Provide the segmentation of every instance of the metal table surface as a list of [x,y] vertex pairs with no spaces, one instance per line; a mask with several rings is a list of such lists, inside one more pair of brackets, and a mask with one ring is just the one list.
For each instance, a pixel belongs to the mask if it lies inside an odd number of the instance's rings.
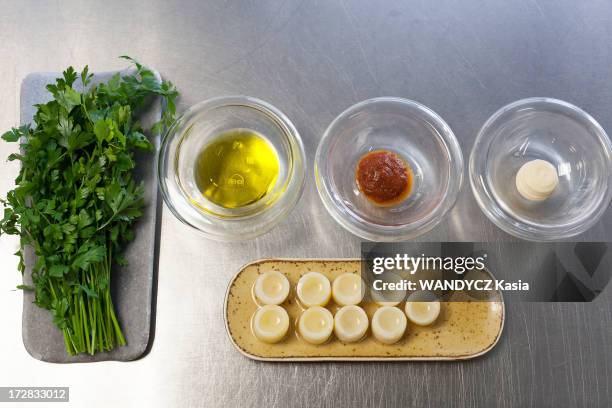
[[[0,340],[0,385],[71,386],[71,406],[247,407],[474,406],[609,406],[612,397],[612,293],[609,289],[592,304],[509,304],[506,327],[500,343],[490,354],[472,361],[435,363],[268,364],[250,361],[234,350],[223,327],[223,298],[228,281],[242,264],[260,257],[357,257],[360,240],[341,229],[326,213],[316,194],[311,166],[318,140],[331,120],[346,107],[371,96],[392,95],[418,100],[439,113],[453,128],[467,158],[477,130],[499,106],[527,96],[550,96],[570,101],[591,113],[608,131],[612,131],[612,3],[605,1],[546,0],[398,1],[165,1],[0,1],[0,130],[18,123],[19,82],[30,71],[58,71],[71,64],[105,71],[125,66],[116,56],[127,53],[158,69],[182,90],[181,109],[207,98],[231,93],[257,96],[280,108],[292,119],[303,137],[310,166],[305,191],[297,208],[274,232],[241,245],[210,242],[178,223],[165,208],[163,218],[155,343],[150,354],[137,362],[58,366],[39,362],[28,356],[21,343],[21,293],[12,289],[21,281],[16,269],[16,239],[0,239],[0,313],[2,325]],[[444,221],[421,239],[470,241],[510,239],[481,214],[466,182],[456,206]],[[612,211],[607,212],[602,222],[578,239],[612,240]],[[0,195],[11,188],[18,167],[3,160],[0,165]],[[15,146],[0,142],[0,157],[6,157]]]

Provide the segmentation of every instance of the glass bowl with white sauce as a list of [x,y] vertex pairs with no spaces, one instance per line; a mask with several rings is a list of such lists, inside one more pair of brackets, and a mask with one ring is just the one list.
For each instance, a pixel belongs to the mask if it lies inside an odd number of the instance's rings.
[[514,236],[524,239],[538,241],[551,241],[575,236],[591,228],[601,217],[609,206],[612,196],[612,143],[601,125],[585,111],[569,103],[557,99],[539,97],[519,100],[501,108],[488,119],[478,134],[470,156],[469,165],[469,175],[471,187],[477,202],[486,216],[501,229]]

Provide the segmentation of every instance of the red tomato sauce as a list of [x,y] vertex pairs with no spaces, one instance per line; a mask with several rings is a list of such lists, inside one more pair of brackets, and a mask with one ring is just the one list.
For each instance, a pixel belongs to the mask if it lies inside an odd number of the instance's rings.
[[406,162],[398,155],[390,151],[382,150],[377,150],[365,154],[358,162],[355,173],[355,177],[359,190],[371,201],[378,205],[385,206],[389,206],[394,205],[406,199],[410,193],[412,186],[412,173]]

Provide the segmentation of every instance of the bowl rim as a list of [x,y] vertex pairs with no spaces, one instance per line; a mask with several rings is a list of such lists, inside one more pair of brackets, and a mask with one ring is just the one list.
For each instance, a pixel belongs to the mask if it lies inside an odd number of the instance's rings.
[[[267,102],[254,97],[243,95],[226,95],[206,99],[191,106],[186,110],[166,129],[161,140],[157,160],[158,167],[157,172],[159,188],[164,202],[176,218],[184,224],[189,226],[210,239],[223,242],[244,241],[265,234],[281,222],[294,208],[302,195],[305,183],[307,165],[304,146],[300,134],[289,118],[279,109]],[[185,121],[194,115],[232,106],[239,107],[245,107],[259,111],[270,119],[281,129],[291,148],[292,165],[287,176],[287,180],[283,195],[274,201],[271,206],[255,214],[249,214],[242,216],[220,218],[216,215],[198,210],[201,217],[207,221],[208,228],[204,229],[188,220],[179,212],[170,196],[166,182],[166,178],[163,174],[165,162],[175,160],[166,154],[172,138]],[[269,214],[271,209],[277,209],[277,213],[270,219],[262,223],[256,230],[249,233],[228,233],[227,231],[210,229],[210,221],[217,222],[237,223],[250,220],[263,214]]]
[[[525,240],[545,242],[569,238],[585,232],[598,222],[609,206],[612,199],[612,190],[610,182],[612,178],[612,142],[602,126],[587,112],[575,105],[559,99],[548,97],[530,97],[514,101],[499,108],[487,119],[478,132],[471,150],[468,164],[470,185],[475,199],[484,215],[498,227],[509,234]],[[530,104],[538,104],[540,108],[534,106],[533,109],[542,111],[541,106],[549,106],[560,108],[565,112],[571,112],[594,129],[594,134],[602,147],[608,163],[608,172],[607,176],[608,180],[606,193],[587,215],[576,223],[550,227],[536,224],[526,224],[512,216],[497,201],[489,191],[486,183],[478,176],[476,158],[482,151],[487,149],[493,139],[491,138],[485,139],[486,133],[492,125],[500,119],[504,114]]]
[[[328,212],[336,222],[346,230],[359,237],[371,241],[394,242],[412,239],[428,232],[440,223],[447,213],[454,207],[463,183],[464,161],[461,147],[452,129],[440,115],[428,107],[416,101],[400,97],[385,96],[366,99],[350,106],[336,116],[326,129],[318,145],[314,162],[314,173],[316,187],[320,198]],[[320,172],[320,164],[324,149],[334,137],[333,130],[338,124],[347,119],[356,111],[382,103],[390,103],[403,105],[422,114],[433,123],[437,136],[443,143],[450,159],[448,160],[451,176],[448,181],[444,195],[439,204],[430,211],[427,216],[420,220],[400,227],[380,225],[368,223],[370,228],[363,228],[350,221],[363,222],[352,216],[348,216],[339,210],[337,204],[332,198],[333,193],[323,181]]]

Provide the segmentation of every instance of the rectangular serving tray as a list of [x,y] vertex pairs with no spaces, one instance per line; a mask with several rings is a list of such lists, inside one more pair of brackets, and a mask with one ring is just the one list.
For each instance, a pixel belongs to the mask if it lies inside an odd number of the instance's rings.
[[[24,291],[22,322],[22,336],[24,345],[29,354],[39,360],[56,363],[96,362],[109,360],[116,361],[129,361],[137,359],[147,354],[153,339],[155,317],[154,313],[159,239],[160,211],[156,178],[157,164],[155,152],[137,153],[136,162],[135,179],[144,181],[145,189],[145,206],[143,216],[134,224],[136,239],[127,245],[124,254],[129,265],[113,273],[111,280],[111,292],[118,319],[128,343],[109,352],[71,356],[66,353],[62,333],[53,325],[51,313],[34,305],[34,293]],[[36,109],[33,105],[47,102],[52,97],[45,88],[46,84],[53,83],[60,73],[32,73],[25,77],[21,84],[20,107],[20,120],[22,124],[31,122]],[[139,113],[139,120],[146,129],[161,117],[162,108],[160,101],[156,97],[145,111]],[[31,284],[31,268],[36,260],[30,248],[26,248],[25,255],[26,270],[24,274],[24,284]],[[94,83],[105,82],[118,71],[95,73]],[[152,141],[157,152],[159,145],[159,137]],[[161,80],[160,75],[155,71],[156,79]]]
[[[343,272],[361,273],[361,261],[357,259],[261,259],[248,264],[241,268],[229,284],[225,299],[224,315],[227,333],[235,347],[245,356],[255,360],[280,362],[355,361],[424,361],[465,360],[480,356],[490,351],[497,343],[503,330],[505,318],[505,308],[501,292],[494,292],[496,301],[443,302],[440,316],[432,326],[420,327],[409,323],[405,337],[394,345],[384,345],[376,341],[368,330],[368,336],[360,342],[345,344],[336,339],[322,345],[310,345],[300,340],[295,333],[295,323],[302,310],[295,300],[295,286],[301,275],[311,271],[321,272],[331,280]],[[282,305],[289,313],[291,325],[287,337],[277,344],[268,344],[258,341],[251,332],[250,321],[257,308],[252,292],[253,283],[259,274],[270,270],[280,271],[288,278],[292,289],[288,299]],[[362,306],[370,319],[377,307],[374,303],[363,302]],[[326,306],[332,310],[337,306],[332,304]],[[488,276],[493,277],[489,272],[484,271]]]

